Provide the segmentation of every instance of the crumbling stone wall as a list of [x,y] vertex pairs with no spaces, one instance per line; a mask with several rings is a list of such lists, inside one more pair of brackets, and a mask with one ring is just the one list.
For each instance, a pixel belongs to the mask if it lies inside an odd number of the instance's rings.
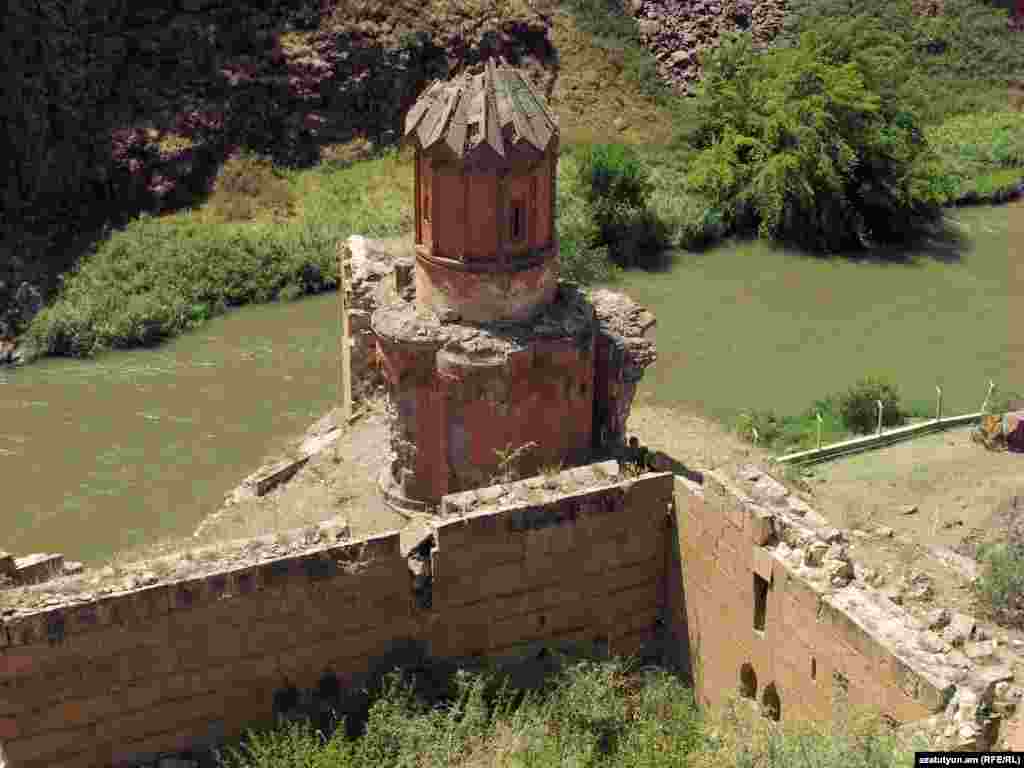
[[153,572],[135,577],[119,591],[76,592],[69,580],[20,592],[22,608],[6,610],[0,630],[0,764],[13,768],[128,765],[231,738],[313,697],[299,693],[316,689],[320,702],[344,712],[346,697],[387,664],[427,658],[468,659],[474,655],[519,662],[548,645],[592,643],[616,653],[633,653],[652,640],[662,598],[666,512],[673,493],[669,473],[624,480],[614,461],[599,466],[447,498],[446,508],[470,513],[438,521],[430,538],[413,552],[403,553],[395,531],[357,542],[322,541],[281,557],[258,549],[247,559],[215,563],[202,575],[162,582]]
[[516,468],[529,475],[546,466],[581,465],[591,458],[593,404],[595,323],[593,311],[583,294],[568,285],[560,285],[557,298],[529,323],[496,322],[485,324],[446,323],[433,312],[408,304],[392,304],[375,312],[371,321],[379,358],[388,381],[388,394],[395,413],[391,433],[394,460],[382,484],[391,504],[412,509],[414,504],[436,506],[445,494],[488,485],[502,471],[500,453],[530,447]]
[[290,552],[274,547],[214,562],[198,575],[162,579],[152,573],[132,574],[124,584],[75,588],[77,577],[6,592],[0,636],[0,764],[13,768],[129,765],[238,736],[242,729],[303,706],[349,713],[359,687],[393,664],[441,660],[464,666],[489,658],[501,664],[539,664],[544,648],[563,645],[612,654],[672,657],[692,675],[700,703],[712,706],[739,692],[779,719],[830,718],[834,700],[880,708],[891,718],[927,732],[938,746],[987,749],[999,717],[1011,714],[1021,692],[1007,666],[960,652],[863,581],[844,549],[843,535],[771,478],[751,470],[736,480],[708,471],[699,482],[665,472],[626,478],[612,461],[445,497],[429,534],[405,552],[395,531],[356,542],[311,536]]
[[654,341],[645,337],[656,321],[654,315],[623,294],[607,290],[597,290],[589,295],[597,320],[598,332],[595,347],[595,384],[593,430],[596,452],[616,454],[625,444],[626,426],[637,386],[646,368],[657,360]]
[[942,748],[984,749],[990,746],[1001,713],[1014,711],[1013,672],[995,657],[967,656],[864,580],[869,577],[849,559],[844,532],[831,527],[806,504],[774,479],[753,468],[747,468],[739,480],[706,471],[702,483],[676,476],[676,532],[678,555],[671,562],[666,610],[675,639],[689,654],[699,700],[714,707],[736,693],[783,719],[829,719],[837,702],[881,710],[889,719],[923,732]]
[[377,308],[401,299],[411,301],[413,297],[412,270],[412,245],[405,248],[396,243],[388,247],[381,241],[353,235],[339,245],[340,268],[346,276],[346,307],[350,337],[350,352],[353,400],[358,401],[371,396],[383,388],[385,381],[376,357],[376,350],[369,319]]

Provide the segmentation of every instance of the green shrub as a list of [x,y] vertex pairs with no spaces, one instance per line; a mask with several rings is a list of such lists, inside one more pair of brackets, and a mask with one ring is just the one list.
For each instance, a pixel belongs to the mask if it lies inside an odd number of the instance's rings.
[[314,768],[386,768],[401,766],[444,768],[487,764],[499,768],[528,765],[543,768],[571,765],[613,765],[640,768],[667,768],[684,764],[688,755],[702,742],[701,722],[691,692],[666,671],[636,670],[633,665],[618,660],[571,664],[537,688],[518,689],[496,675],[457,673],[449,696],[438,701],[427,698],[413,675],[394,672],[386,676],[379,695],[372,701],[363,736],[348,740],[340,729],[328,740],[305,725],[290,725],[265,733],[251,733],[240,746],[227,749],[220,762],[226,768],[288,768],[299,765]]
[[577,169],[579,187],[590,204],[606,203],[621,204],[635,208],[643,207],[651,190],[650,175],[634,148],[621,144],[596,144],[585,147],[579,154]]
[[937,218],[947,197],[933,179],[941,170],[940,162],[921,137],[913,107],[889,97],[901,91],[901,64],[907,57],[894,38],[870,19],[824,21],[813,31],[802,34],[799,47],[755,54],[749,34],[728,36],[708,58],[697,101],[703,123],[693,136],[698,150],[687,175],[688,188],[722,211],[729,226],[741,232],[756,229],[761,236],[790,241],[813,250],[836,251],[904,237]]
[[581,153],[577,165],[577,185],[588,205],[599,232],[600,243],[607,246],[612,260],[620,266],[649,266],[655,264],[668,241],[667,228],[646,205],[653,188],[649,172],[635,150],[622,144],[599,144],[586,147]]
[[651,195],[650,208],[655,216],[661,221],[664,228],[664,237],[669,244],[693,251],[705,248],[725,235],[725,223],[721,211],[699,197],[688,193],[678,185],[675,189],[658,189]]
[[708,738],[688,764],[694,768],[711,768],[716,765],[738,768],[909,768],[915,764],[914,751],[930,748],[923,737],[903,738],[876,713],[869,711],[851,711],[848,706],[840,704],[836,707],[834,720],[829,723],[815,723],[787,718],[785,712],[781,713],[782,724],[760,716],[760,708],[752,701],[738,700],[710,726]]
[[250,731],[242,744],[228,748],[220,755],[219,764],[225,768],[338,768],[350,764],[347,759],[350,751],[344,739],[344,730],[339,728],[330,740],[326,740],[323,735],[315,731],[306,719],[289,723],[278,729],[261,731]]
[[979,553],[979,560],[982,566],[981,573],[974,586],[976,594],[995,619],[1005,625],[1019,626],[1024,625],[1024,542],[1013,540],[983,546]]
[[739,417],[737,424],[737,432],[741,438],[765,448],[771,447],[782,433],[782,420],[770,409],[743,411]]
[[58,299],[34,318],[25,336],[31,354],[90,356],[107,349],[149,345],[196,327],[232,306],[293,298],[336,288],[338,279],[337,245],[353,232],[376,236],[399,234],[411,225],[411,178],[406,157],[392,151],[348,168],[323,167],[301,172],[284,172],[252,154],[229,160],[218,179],[209,207],[162,217],[143,215],[98,244],[66,278]]
[[830,397],[817,401],[803,413],[795,416],[779,417],[772,410],[749,411],[741,414],[737,427],[740,437],[754,443],[754,429],[758,430],[756,444],[763,449],[783,453],[811,449],[817,447],[818,427],[817,415],[822,416],[821,429],[822,446],[843,439],[850,434],[838,411],[837,398]]
[[942,16],[932,18],[914,14],[912,0],[788,0],[783,29],[774,42],[777,47],[796,47],[802,33],[816,28],[829,19],[859,16],[873,19],[898,39],[900,48],[912,54],[901,66],[908,91],[920,90],[913,99],[923,120],[929,123],[940,122],[950,115],[986,112],[1005,108],[1007,99],[1006,84],[1008,78],[1020,77],[1019,36],[1008,29],[1006,11],[981,0],[945,0]]
[[571,152],[566,152],[559,158],[556,215],[556,225],[558,234],[562,279],[583,285],[610,282],[617,278],[617,267],[610,259],[607,246],[602,244],[599,229],[586,199],[579,190],[576,159]]
[[849,430],[863,434],[873,433],[877,429],[878,415],[877,400],[882,402],[882,426],[893,426],[905,423],[906,415],[901,407],[900,398],[896,387],[884,379],[868,377],[859,381],[839,398],[839,409],[843,422]]

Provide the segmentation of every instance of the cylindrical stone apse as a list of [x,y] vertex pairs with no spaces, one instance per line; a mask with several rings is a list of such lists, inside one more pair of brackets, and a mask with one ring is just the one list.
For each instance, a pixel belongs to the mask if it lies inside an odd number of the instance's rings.
[[582,296],[566,289],[540,315],[544,323],[475,328],[461,323],[441,323],[435,315],[424,315],[408,302],[383,308],[373,314],[372,325],[389,390],[393,462],[382,477],[382,487],[389,502],[400,508],[414,510],[437,504],[445,494],[486,486],[502,473],[501,456],[531,443],[535,446],[523,452],[514,469],[528,475],[545,466],[569,466],[586,462],[591,454],[592,438],[595,326],[593,311]]

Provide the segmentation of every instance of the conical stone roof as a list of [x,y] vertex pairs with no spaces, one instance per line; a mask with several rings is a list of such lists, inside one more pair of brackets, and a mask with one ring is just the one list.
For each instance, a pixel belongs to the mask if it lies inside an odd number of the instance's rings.
[[448,153],[468,166],[507,167],[539,159],[558,132],[557,119],[543,99],[519,70],[507,64],[506,60],[490,58],[482,67],[470,69],[446,81],[435,81],[425,89],[405,118],[404,140],[414,142],[426,153]]

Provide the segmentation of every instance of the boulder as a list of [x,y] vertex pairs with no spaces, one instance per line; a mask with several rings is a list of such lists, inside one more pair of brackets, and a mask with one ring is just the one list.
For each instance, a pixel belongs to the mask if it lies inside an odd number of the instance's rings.
[[659,22],[654,20],[644,19],[639,22],[639,30],[642,37],[649,38],[654,38],[662,26]]
[[1002,429],[1007,449],[1016,452],[1024,452],[1024,409],[1004,414],[1002,421]]
[[763,475],[756,482],[753,487],[753,494],[757,499],[768,503],[774,506],[783,506],[786,502],[786,498],[789,494],[788,489],[783,485],[768,475]]

